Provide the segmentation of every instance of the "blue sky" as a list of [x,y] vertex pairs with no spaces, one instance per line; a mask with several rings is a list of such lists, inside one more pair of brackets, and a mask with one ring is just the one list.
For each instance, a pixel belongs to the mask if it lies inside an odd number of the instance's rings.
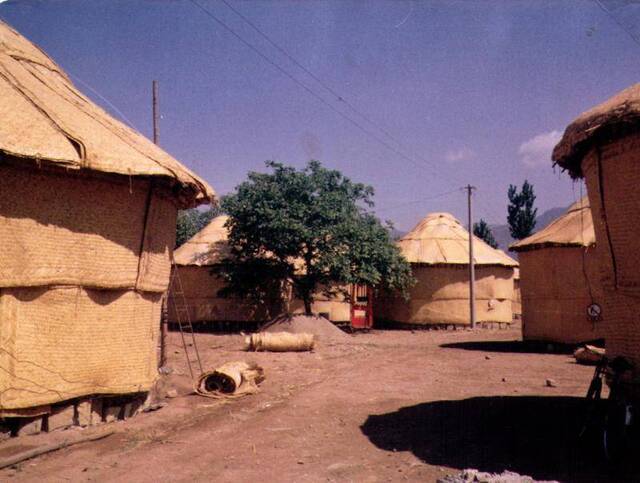
[[593,1],[354,1],[227,1],[344,100],[338,99],[264,39],[221,1],[195,1],[331,106],[358,123],[368,135],[272,66],[189,0],[52,0],[48,1],[10,0],[0,3],[0,17],[40,46],[70,74],[79,88],[112,113],[122,117],[147,136],[151,136],[151,81],[160,81],[161,146],[210,182],[219,194],[229,193],[252,170],[264,170],[264,160],[273,159],[302,167],[311,157],[375,187],[377,213],[405,231],[431,211],[447,211],[465,220],[466,197],[458,188],[468,183],[477,186],[475,214],[493,223],[505,223],[508,184],[521,184],[525,178],[535,185],[540,210],[567,205],[580,195],[580,187],[552,167],[548,154],[568,123],[581,112],[637,81],[640,68],[640,47],[616,21],[633,33],[639,9],[622,1],[602,1],[613,14],[609,15]]

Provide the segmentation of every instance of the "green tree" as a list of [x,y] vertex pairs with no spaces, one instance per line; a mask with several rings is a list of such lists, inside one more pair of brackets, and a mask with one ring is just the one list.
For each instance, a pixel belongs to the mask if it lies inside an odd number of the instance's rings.
[[493,248],[498,248],[498,244],[494,237],[492,232],[489,226],[484,219],[480,219],[479,223],[474,223],[473,227],[473,231],[474,235],[478,237],[484,241]]
[[510,185],[508,191],[508,198],[509,200],[507,221],[509,225],[510,233],[513,238],[519,240],[531,235],[535,227],[536,223],[537,208],[533,207],[536,198],[533,187],[527,180],[525,180],[519,193],[516,186]]
[[219,204],[215,204],[208,209],[203,211],[195,208],[185,210],[181,210],[178,212],[176,228],[176,248],[182,245],[202,229],[215,217],[221,214],[221,212]]
[[268,160],[269,173],[250,172],[247,180],[239,185],[233,193],[224,199],[222,206],[230,218],[228,222],[231,257],[223,264],[222,273],[228,283],[225,292],[258,297],[272,292],[273,287],[291,286],[295,295],[303,301],[306,313],[310,314],[314,294],[323,287],[355,283],[400,290],[406,297],[408,288],[414,283],[410,266],[392,241],[389,232],[367,208],[373,207],[373,188],[350,180],[337,171],[324,168],[319,161],[312,161],[301,170]]

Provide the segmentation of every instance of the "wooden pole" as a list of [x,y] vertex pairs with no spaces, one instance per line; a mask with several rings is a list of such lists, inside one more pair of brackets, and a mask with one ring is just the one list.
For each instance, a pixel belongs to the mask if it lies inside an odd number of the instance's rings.
[[153,119],[153,141],[157,146],[159,143],[159,121],[158,88],[158,81],[154,80],[152,82],[152,97]]
[[[168,294],[167,292],[163,298],[162,304],[161,319],[160,323],[161,327],[160,336],[160,355],[158,363],[159,368],[166,365],[166,348],[168,337]],[[159,143],[159,107],[158,84],[158,80],[152,80],[152,111],[153,133],[153,141],[157,146]]]
[[476,324],[475,295],[475,271],[473,245],[473,226],[472,203],[472,192],[476,188],[468,184],[466,188],[468,195],[468,219],[469,241],[469,279],[470,321],[471,329],[475,328]]

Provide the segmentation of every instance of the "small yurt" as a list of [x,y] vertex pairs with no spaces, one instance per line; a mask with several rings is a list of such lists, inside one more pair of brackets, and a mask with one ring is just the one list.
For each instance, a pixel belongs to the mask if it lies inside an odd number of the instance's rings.
[[600,283],[598,262],[595,247],[595,236],[588,198],[584,197],[569,208],[565,213],[538,232],[511,245],[510,249],[518,253],[520,268],[520,283],[523,313],[523,339],[571,344],[597,340],[603,338],[603,324],[601,317],[591,314],[590,306],[602,303],[603,296]]
[[231,322],[244,324],[248,327],[268,320],[280,312],[277,301],[271,304],[257,306],[249,301],[243,301],[236,297],[221,297],[218,292],[224,287],[224,280],[216,273],[216,268],[230,253],[228,242],[228,231],[225,225],[228,219],[225,214],[215,218],[199,232],[175,251],[174,261],[177,277],[172,286],[172,291],[181,286],[184,297],[174,293],[169,297],[169,322],[178,322],[176,308],[171,301],[175,300],[178,305],[185,304],[192,322]]
[[[222,215],[213,219],[208,225],[175,251],[174,260],[179,280],[174,283],[173,290],[180,283],[184,293],[185,304],[192,322],[223,322],[238,323],[242,327],[251,327],[259,323],[265,322],[285,311],[295,314],[305,312],[302,300],[291,298],[291,294],[284,295],[285,307],[275,295],[273,302],[258,306],[246,300],[242,300],[237,297],[220,297],[219,292],[224,286],[224,280],[217,275],[216,268],[230,253],[228,242],[228,231],[225,225],[229,216]],[[350,321],[350,302],[339,289],[329,292],[320,291],[315,295],[312,309],[315,314],[320,314],[335,322]],[[169,303],[169,321],[178,322],[175,307]],[[181,297],[172,294],[170,301],[175,299],[179,305]]]
[[168,288],[171,255],[175,240],[177,210],[210,201],[214,193],[206,183],[137,132],[107,114],[76,89],[65,73],[42,51],[4,23],[0,22],[0,418],[50,414],[61,402],[97,395],[122,395],[149,391],[157,376],[157,350],[163,292]]
[[574,178],[585,178],[593,219],[601,270],[601,280],[604,291],[604,304],[602,312],[607,355],[609,359],[621,356],[630,360],[635,366],[635,375],[640,383],[640,278],[640,193],[638,189],[640,177],[640,84],[635,84],[603,103],[582,114],[566,129],[562,139],[553,151],[553,160]]
[[[412,265],[413,274],[417,281],[410,293],[410,300],[406,301],[400,296],[384,293],[376,300],[374,312],[377,320],[386,323],[425,325],[453,325],[464,326],[470,324],[469,305],[469,233],[458,220],[448,213],[433,213],[428,215],[406,235],[397,242],[403,255]],[[476,319],[477,323],[511,323],[513,319],[512,304],[514,285],[514,270],[519,264],[503,252],[491,247],[482,240],[474,236]]]

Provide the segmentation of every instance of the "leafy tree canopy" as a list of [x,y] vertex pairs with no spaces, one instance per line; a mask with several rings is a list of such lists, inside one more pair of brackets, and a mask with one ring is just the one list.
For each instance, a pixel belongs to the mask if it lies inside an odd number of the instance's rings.
[[405,293],[413,283],[410,265],[402,256],[392,241],[389,232],[367,208],[373,206],[373,188],[350,180],[337,171],[324,168],[319,161],[312,161],[301,170],[268,160],[269,173],[250,172],[247,180],[239,185],[235,192],[223,200],[223,210],[231,217],[227,223],[232,254],[223,267],[223,274],[227,280],[227,291],[247,295],[268,293],[267,282],[291,285],[296,296],[304,301],[306,314],[310,314],[313,294],[325,287],[355,283],[378,287],[382,285]]
[[494,237],[492,232],[489,226],[484,219],[480,219],[479,223],[474,223],[473,227],[473,231],[474,235],[478,237],[484,241],[493,248],[498,248],[498,244]]
[[515,239],[519,240],[528,237],[533,231],[536,224],[537,208],[533,207],[536,198],[533,187],[526,179],[523,184],[520,192],[518,192],[517,187],[513,185],[509,185],[508,194],[509,203],[508,208],[508,215],[507,219],[511,235]]
[[176,248],[182,245],[202,229],[215,217],[222,213],[218,204],[212,206],[208,209],[203,211],[195,208],[178,211],[176,230]]

